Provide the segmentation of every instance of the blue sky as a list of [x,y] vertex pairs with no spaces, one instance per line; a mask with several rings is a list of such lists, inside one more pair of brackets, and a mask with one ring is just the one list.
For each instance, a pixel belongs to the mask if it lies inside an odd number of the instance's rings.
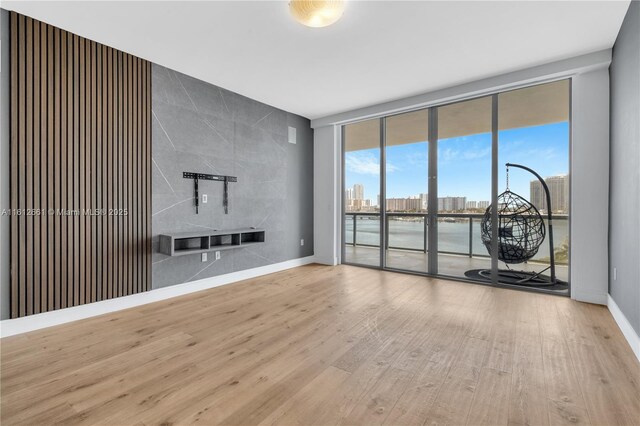
[[[466,196],[468,200],[490,200],[491,188],[491,134],[484,134],[439,140],[438,145],[439,196]],[[560,174],[567,174],[569,165],[569,126],[567,122],[501,131],[499,135],[499,165],[500,178],[498,187],[501,193],[505,188],[505,162],[522,164],[535,170],[544,177]],[[387,198],[412,196],[427,192],[427,174],[428,148],[426,142],[387,147]],[[346,152],[346,168],[345,177],[348,188],[357,182],[365,185],[365,197],[376,202],[379,191],[379,167],[380,157],[378,149]],[[510,189],[529,199],[529,183],[534,177],[524,170],[512,169],[510,173]]]

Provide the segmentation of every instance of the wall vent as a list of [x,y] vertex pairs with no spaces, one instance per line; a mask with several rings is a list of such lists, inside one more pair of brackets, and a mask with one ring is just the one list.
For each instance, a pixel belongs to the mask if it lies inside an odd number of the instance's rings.
[[288,129],[288,142],[292,144],[296,144],[297,143],[296,138],[297,138],[296,133],[296,128],[289,126]]

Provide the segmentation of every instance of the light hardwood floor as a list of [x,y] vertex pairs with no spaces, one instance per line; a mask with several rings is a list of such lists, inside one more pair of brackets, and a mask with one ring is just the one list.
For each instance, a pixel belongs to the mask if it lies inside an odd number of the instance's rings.
[[302,424],[421,425],[425,424],[520,425],[569,424],[636,424],[640,422],[640,366],[606,308],[555,297],[347,266],[332,267],[312,265],[156,303],[5,339],[1,339],[1,424],[218,424],[239,425]]

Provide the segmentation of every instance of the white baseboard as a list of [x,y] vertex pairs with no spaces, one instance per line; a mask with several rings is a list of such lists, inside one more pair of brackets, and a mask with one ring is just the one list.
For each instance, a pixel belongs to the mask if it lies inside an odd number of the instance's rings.
[[607,305],[613,317],[632,349],[639,361],[640,361],[640,337],[633,328],[624,314],[620,309],[612,297],[608,294],[608,303]]
[[283,262],[194,281],[182,284],[170,286],[132,295],[87,304],[44,313],[32,315],[25,317],[0,321],[0,337],[6,337],[66,323],[138,306],[228,284],[304,265],[314,263],[314,255]]
[[608,304],[607,296],[606,294],[583,292],[572,289],[571,298],[577,301],[595,304],[606,305]]

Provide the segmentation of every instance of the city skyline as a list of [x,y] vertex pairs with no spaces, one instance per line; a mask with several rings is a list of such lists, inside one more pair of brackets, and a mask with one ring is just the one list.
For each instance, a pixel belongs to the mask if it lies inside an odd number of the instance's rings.
[[[553,211],[564,213],[569,211],[569,184],[568,175],[557,175],[544,178],[549,190]],[[428,206],[428,193],[421,193],[403,198],[386,198],[386,207],[388,211],[426,211]],[[485,209],[491,204],[489,200],[469,200],[463,196],[437,197],[439,211],[456,211],[478,209]],[[364,198],[364,184],[355,184],[352,188],[345,188],[345,197],[347,210],[380,207],[380,199],[379,194],[376,201]],[[530,181],[529,201],[540,211],[546,211],[546,196],[541,182],[536,179]]]
[[[386,210],[391,211],[426,211],[428,206],[428,193],[422,193],[402,198],[386,198]],[[347,211],[356,211],[364,209],[372,209],[380,206],[380,199],[379,194],[374,204],[374,200],[362,198],[364,193],[364,184],[355,184],[350,188],[345,188],[345,202]],[[461,211],[467,209],[486,208],[490,205],[490,201],[486,200],[471,200],[467,201],[467,198],[462,196],[447,196],[437,198],[439,211]]]

